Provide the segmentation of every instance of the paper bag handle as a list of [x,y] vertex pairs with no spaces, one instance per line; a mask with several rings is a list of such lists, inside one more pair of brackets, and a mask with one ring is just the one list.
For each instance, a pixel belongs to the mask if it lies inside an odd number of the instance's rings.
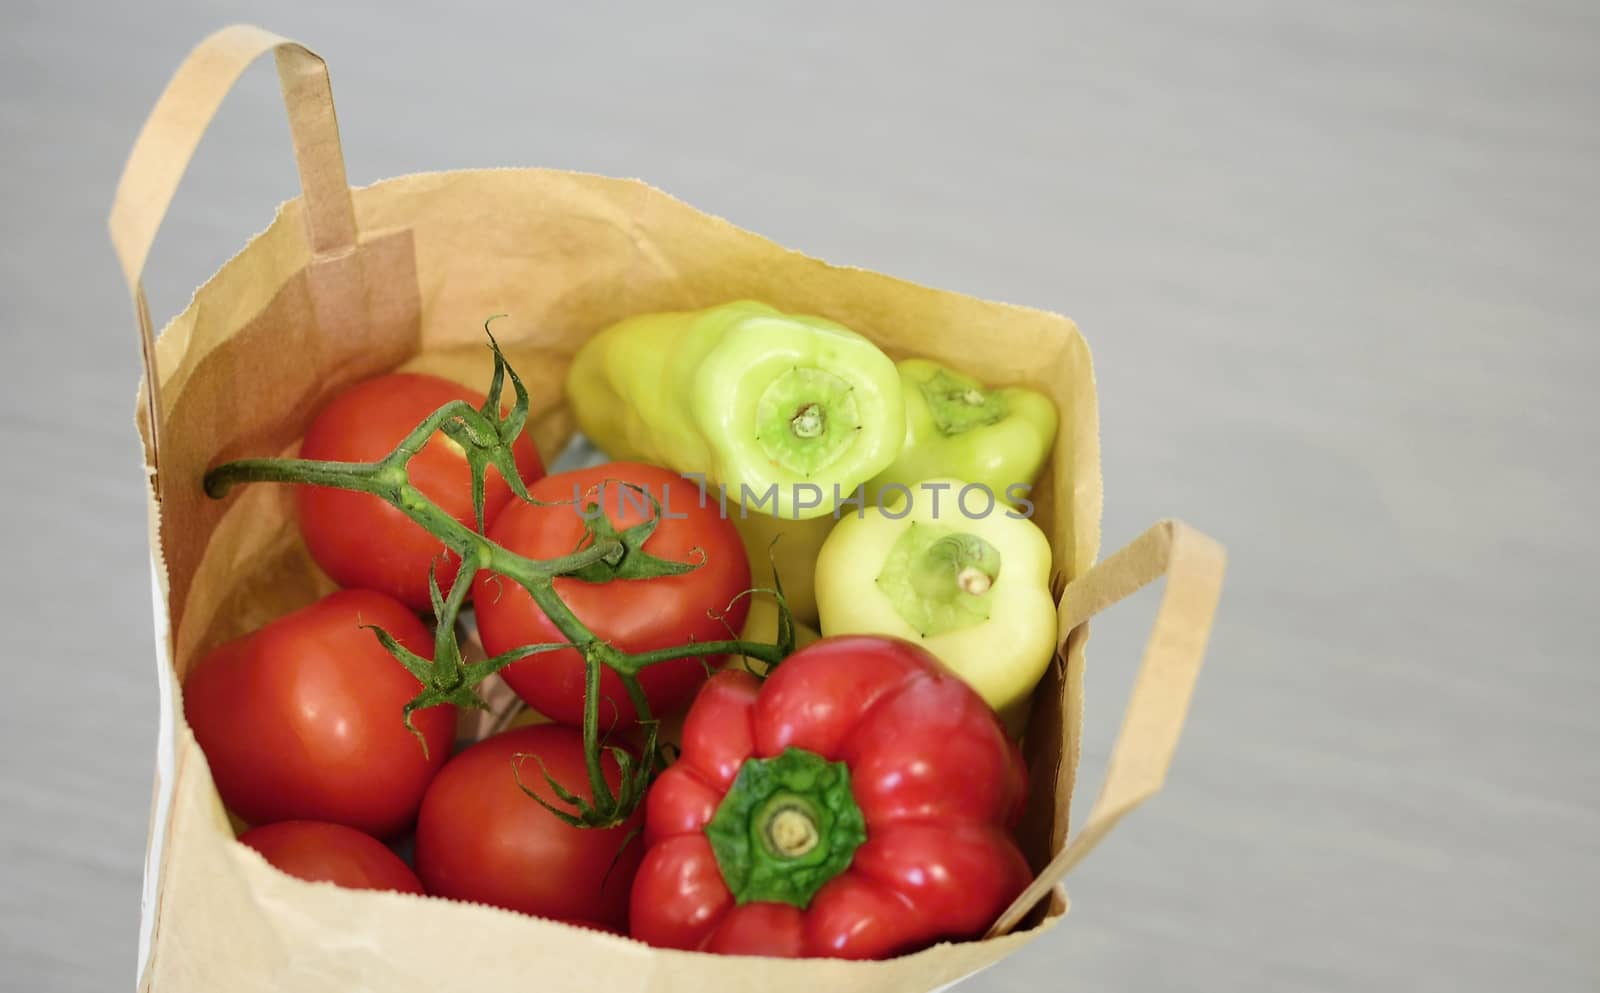
[[1225,569],[1223,546],[1199,531],[1178,521],[1163,521],[1071,583],[1064,590],[1061,612],[1063,637],[1091,617],[1165,575],[1167,584],[1108,765],[1102,789],[1082,828],[996,921],[988,937],[1007,933],[1089,853],[1129,811],[1160,790],[1175,751],[1207,643]]
[[141,277],[154,239],[199,142],[227,94],[251,62],[271,50],[275,54],[302,189],[306,230],[314,259],[325,259],[354,251],[359,234],[344,165],[327,66],[321,57],[299,44],[254,26],[233,24],[206,38],[187,56],[156,103],[135,142],[117,187],[109,219],[110,234],[136,308],[146,375],[146,404],[153,449],[158,450],[159,385],[154,352],[154,334]]

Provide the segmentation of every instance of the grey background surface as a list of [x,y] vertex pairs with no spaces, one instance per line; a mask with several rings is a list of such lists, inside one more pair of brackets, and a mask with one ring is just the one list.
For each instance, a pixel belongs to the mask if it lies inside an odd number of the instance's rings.
[[[221,23],[248,19],[309,42],[331,62],[352,182],[439,168],[538,164],[644,177],[694,204],[812,254],[970,293],[1057,310],[1079,320],[1097,357],[1103,432],[1107,552],[1166,514],[1184,517],[1228,543],[1232,570],[1203,680],[1168,790],[1131,818],[1070,880],[1076,907],[1059,930],[965,987],[969,990],[1594,990],[1600,983],[1600,776],[1594,619],[1598,261],[1600,10],[1592,3],[1118,3],[596,5],[7,2],[0,13],[0,428],[5,447],[3,613],[6,630],[0,832],[0,987],[22,991],[131,989],[156,716],[142,489],[131,418],[136,370],[135,326],[103,228],[114,181],[143,116],[187,48]],[[297,189],[271,65],[261,65],[224,106],[156,247],[148,285],[159,323]],[[1099,623],[1091,648],[1084,803],[1095,787],[1155,600],[1142,595]]]

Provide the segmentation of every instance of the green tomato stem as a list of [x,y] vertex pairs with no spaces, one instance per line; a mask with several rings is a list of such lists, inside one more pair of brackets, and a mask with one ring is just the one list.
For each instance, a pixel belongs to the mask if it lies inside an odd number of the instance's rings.
[[[780,645],[727,641],[690,644],[636,654],[625,653],[598,638],[555,592],[553,579],[619,563],[635,553],[651,576],[694,567],[656,561],[643,552],[630,552],[629,539],[639,545],[649,532],[591,530],[587,545],[558,558],[538,560],[514,553],[481,533],[483,475],[494,464],[518,498],[535,502],[516,473],[510,446],[526,424],[528,395],[519,378],[506,363],[491,335],[496,367],[490,394],[481,410],[461,400],[448,403],[422,421],[383,459],[370,463],[328,462],[300,459],[241,459],[214,468],[204,478],[205,493],[218,500],[240,483],[267,482],[323,486],[373,495],[394,506],[456,554],[462,563],[446,597],[430,577],[430,592],[438,624],[433,662],[408,653],[383,631],[376,632],[392,653],[423,685],[402,716],[408,726],[412,710],[445,703],[482,708],[475,683],[525,655],[566,648],[580,652],[585,666],[584,745],[592,800],[584,801],[550,779],[558,795],[579,808],[574,816],[529,793],[567,822],[586,827],[611,827],[627,821],[642,800],[649,779],[661,764],[653,754],[645,762],[622,761],[622,789],[615,793],[605,779],[599,714],[602,665],[618,673],[641,723],[653,728],[655,722],[638,674],[651,664],[697,655],[742,654],[776,665],[786,653]],[[463,660],[455,628],[475,576],[486,569],[522,585],[567,641],[533,645],[468,666]],[[474,502],[479,532],[462,524],[410,483],[408,462],[439,432],[461,449],[472,469]],[[518,396],[510,415],[500,416],[499,394],[507,373]]]
[[594,805],[601,807],[610,805],[614,799],[604,776],[599,742],[598,719],[598,704],[601,682],[601,663],[591,650],[585,657],[585,705],[582,730],[585,749],[586,766]]
[[648,666],[661,662],[696,656],[741,655],[760,660],[770,666],[778,664],[785,654],[779,645],[760,642],[750,642],[739,640],[724,640],[720,641],[698,642],[624,656],[619,664],[622,668],[636,672]]
[[[544,560],[529,559],[494,543],[466,527],[407,482],[405,470],[390,464],[399,450],[377,463],[344,463],[294,459],[248,459],[227,463],[206,474],[206,492],[214,498],[223,498],[237,483],[266,482],[315,485],[372,494],[395,506],[463,559],[480,552],[481,566],[519,581],[569,573],[615,555],[622,547],[619,541],[604,540],[565,556]],[[563,629],[570,638],[574,632]]]

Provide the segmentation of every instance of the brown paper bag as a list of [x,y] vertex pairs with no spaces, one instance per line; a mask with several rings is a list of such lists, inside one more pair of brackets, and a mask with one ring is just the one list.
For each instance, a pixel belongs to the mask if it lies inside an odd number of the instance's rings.
[[[134,298],[147,360],[138,420],[150,477],[150,520],[163,713],[143,924],[140,989],[164,993],[556,990],[919,993],[951,984],[1013,952],[1054,925],[1067,908],[1059,880],[1130,809],[1159,788],[1178,736],[1220,588],[1223,555],[1216,543],[1179,523],[1164,522],[1097,567],[1101,489],[1094,385],[1088,349],[1073,323],[1059,316],[960,296],[810,259],[703,213],[639,182],[536,169],[456,172],[395,178],[358,191],[347,188],[326,65],[305,47],[242,25],[207,38],[180,67],[137,140],[116,195],[110,230]],[[758,298],[785,310],[826,315],[870,336],[892,355],[928,355],[995,383],[1031,383],[1054,396],[1063,424],[1048,471],[1034,493],[1062,583],[1059,654],[1035,696],[1026,748],[1034,789],[1021,840],[1040,875],[985,940],[942,945],[886,962],[763,960],[656,950],[635,941],[478,905],[303,882],[280,873],[234,839],[204,758],[182,716],[177,686],[203,652],[323,593],[330,587],[300,545],[284,487],[250,486],[221,503],[202,494],[202,472],[223,458],[292,452],[311,412],[345,384],[406,363],[484,387],[490,367],[480,328],[489,314],[511,314],[494,327],[533,392],[532,431],[547,457],[560,450],[575,430],[560,388],[569,359],[589,334],[631,313],[707,306],[735,298]],[[204,129],[246,64],[271,50],[276,57],[304,191],[197,292],[191,304],[155,338],[139,279],[157,229]],[[1099,799],[1071,842],[1066,828],[1079,748],[1087,618],[1164,574],[1168,586]]]

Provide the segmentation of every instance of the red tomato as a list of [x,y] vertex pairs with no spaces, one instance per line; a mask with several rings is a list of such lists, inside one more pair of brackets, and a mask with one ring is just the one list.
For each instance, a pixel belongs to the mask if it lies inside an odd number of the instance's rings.
[[369,835],[341,825],[314,821],[286,821],[254,828],[237,839],[262,854],[268,862],[283,872],[310,881],[328,881],[347,888],[389,890],[422,894],[424,889],[413,872],[395,853]]
[[[460,753],[439,773],[424,798],[417,825],[415,864],[428,892],[438,896],[480,902],[533,915],[596,924],[609,931],[625,926],[629,889],[643,849],[638,837],[628,838],[642,820],[642,809],[623,825],[608,829],[579,829],[566,824],[522,791],[517,780],[557,807],[565,807],[545,780],[541,767],[572,793],[591,799],[581,733],[557,724],[515,728],[483,741]],[[603,763],[608,782],[614,790],[620,781],[618,766],[608,753]]]
[[447,759],[454,737],[455,708],[444,704],[411,715],[428,742],[428,756],[402,722],[402,707],[419,691],[419,684],[363,625],[379,625],[413,653],[432,658],[432,640],[425,626],[403,604],[378,592],[342,590],[211,652],[189,675],[184,686],[185,715],[205,755],[224,802],[249,824],[300,819],[336,822],[387,838],[410,826],[428,783]]
[[[747,596],[729,603],[750,585],[749,567],[737,531],[712,502],[702,507],[698,486],[669,470],[637,463],[617,462],[548,477],[529,488],[532,496],[545,502],[568,501],[560,506],[541,506],[520,501],[504,510],[488,536],[510,550],[532,558],[553,558],[570,553],[585,533],[585,521],[574,497],[598,503],[619,531],[649,518],[650,504],[636,492],[607,480],[622,480],[645,488],[662,506],[663,519],[642,548],[651,555],[675,561],[702,562],[694,571],[679,575],[597,584],[571,578],[557,578],[554,589],[566,604],[598,637],[625,651],[636,652],[737,637],[750,607]],[[567,640],[524,589],[513,582],[484,571],[475,580],[474,595],[482,644],[491,655],[507,653],[524,644]],[[561,723],[582,725],[586,668],[578,651],[566,650],[538,654],[516,662],[501,672],[506,681],[531,707]],[[643,671],[639,679],[656,717],[684,708],[722,656],[702,660],[692,657],[655,664]],[[609,668],[602,673],[601,726],[632,723],[638,716],[619,678]]]
[[[399,510],[375,496],[323,487],[297,487],[299,526],[314,560],[341,586],[377,590],[399,599],[418,612],[430,611],[428,580],[430,566],[438,559],[437,577],[441,590],[448,592],[460,559]],[[342,392],[320,411],[305,435],[299,454],[305,459],[368,462],[385,458],[412,429],[445,404],[460,399],[480,408],[485,397],[454,382],[428,375],[397,373],[366,380]],[[470,470],[456,443],[437,432],[409,462],[411,484],[464,525],[475,529]],[[492,522],[514,494],[493,466],[485,474],[485,522]],[[516,464],[525,482],[543,477],[543,464],[526,432],[512,446]]]

